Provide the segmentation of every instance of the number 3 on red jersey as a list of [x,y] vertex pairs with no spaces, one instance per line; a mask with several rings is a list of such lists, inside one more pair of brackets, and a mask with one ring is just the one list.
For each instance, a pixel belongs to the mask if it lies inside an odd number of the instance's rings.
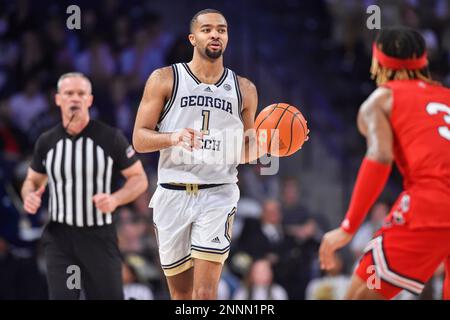
[[[431,115],[435,115],[440,112],[443,112],[447,114],[445,115],[444,116],[444,121],[448,124],[450,125],[450,107],[446,105],[441,103],[431,102],[426,107],[427,112]],[[450,141],[450,129],[446,126],[440,126],[438,129],[439,134],[446,139]]]

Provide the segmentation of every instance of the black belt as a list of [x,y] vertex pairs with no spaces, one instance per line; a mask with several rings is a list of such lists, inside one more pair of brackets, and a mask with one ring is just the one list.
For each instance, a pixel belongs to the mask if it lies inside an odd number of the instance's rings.
[[221,186],[225,184],[179,184],[165,183],[161,183],[160,186],[167,189],[176,190],[183,190],[189,192],[194,192],[197,190],[204,189]]

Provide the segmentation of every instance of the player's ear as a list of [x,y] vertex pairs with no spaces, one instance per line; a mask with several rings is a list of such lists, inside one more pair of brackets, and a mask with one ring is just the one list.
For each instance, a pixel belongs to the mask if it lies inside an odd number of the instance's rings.
[[89,108],[91,107],[93,103],[94,97],[91,93],[88,97],[88,108]]
[[192,33],[188,35],[188,38],[191,44],[191,45],[195,47],[196,46],[196,42],[194,34],[193,35]]

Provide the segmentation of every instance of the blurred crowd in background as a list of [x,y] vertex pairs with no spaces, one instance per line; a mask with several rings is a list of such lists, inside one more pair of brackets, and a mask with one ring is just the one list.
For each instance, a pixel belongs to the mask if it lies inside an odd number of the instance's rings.
[[[368,73],[371,57],[370,46],[376,32],[366,29],[367,5],[376,4],[382,8],[382,26],[403,25],[419,29],[426,39],[433,77],[445,85],[450,86],[450,3],[446,0],[414,0],[374,1],[340,0],[302,1],[289,0],[269,1],[169,1],[108,0],[96,1],[0,1],[0,299],[47,299],[47,291],[40,236],[48,217],[45,202],[37,216],[27,216],[22,209],[20,190],[37,136],[60,121],[60,113],[54,102],[57,80],[61,74],[71,71],[84,72],[93,82],[94,105],[91,109],[91,116],[121,129],[131,142],[135,116],[146,80],[153,70],[166,65],[192,59],[192,49],[187,39],[189,20],[197,11],[212,6],[225,14],[229,24],[230,43],[225,55],[225,65],[253,81],[259,92],[259,110],[275,102],[289,102],[301,108],[311,129],[311,138],[297,155],[280,160],[280,173],[274,176],[261,176],[259,165],[239,166],[239,182],[241,197],[233,228],[233,239],[230,256],[226,263],[219,289],[219,299],[342,299],[349,282],[351,272],[373,232],[380,227],[401,187],[401,181],[396,173],[349,248],[340,253],[338,267],[324,274],[319,268],[317,254],[322,234],[337,225],[344,214],[359,163],[365,151],[365,141],[358,135],[355,123],[358,107],[375,87]],[[140,155],[151,183],[150,190],[129,206],[118,209],[116,213],[120,248],[124,258],[123,273],[126,298],[131,299],[169,299],[168,290],[160,267],[149,201],[156,186],[158,153]],[[443,272],[440,268],[419,298],[404,292],[397,299],[440,299]],[[66,7],[71,4],[80,5],[82,21],[80,30],[68,30]]]

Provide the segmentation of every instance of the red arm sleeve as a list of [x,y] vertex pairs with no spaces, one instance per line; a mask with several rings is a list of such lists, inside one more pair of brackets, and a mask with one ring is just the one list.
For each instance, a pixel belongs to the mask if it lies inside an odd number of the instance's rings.
[[341,224],[341,228],[345,231],[352,234],[355,233],[365,218],[369,210],[375,202],[383,190],[391,171],[391,165],[387,165],[367,158],[364,158],[360,168],[358,174],[348,210],[346,214],[345,218]]

